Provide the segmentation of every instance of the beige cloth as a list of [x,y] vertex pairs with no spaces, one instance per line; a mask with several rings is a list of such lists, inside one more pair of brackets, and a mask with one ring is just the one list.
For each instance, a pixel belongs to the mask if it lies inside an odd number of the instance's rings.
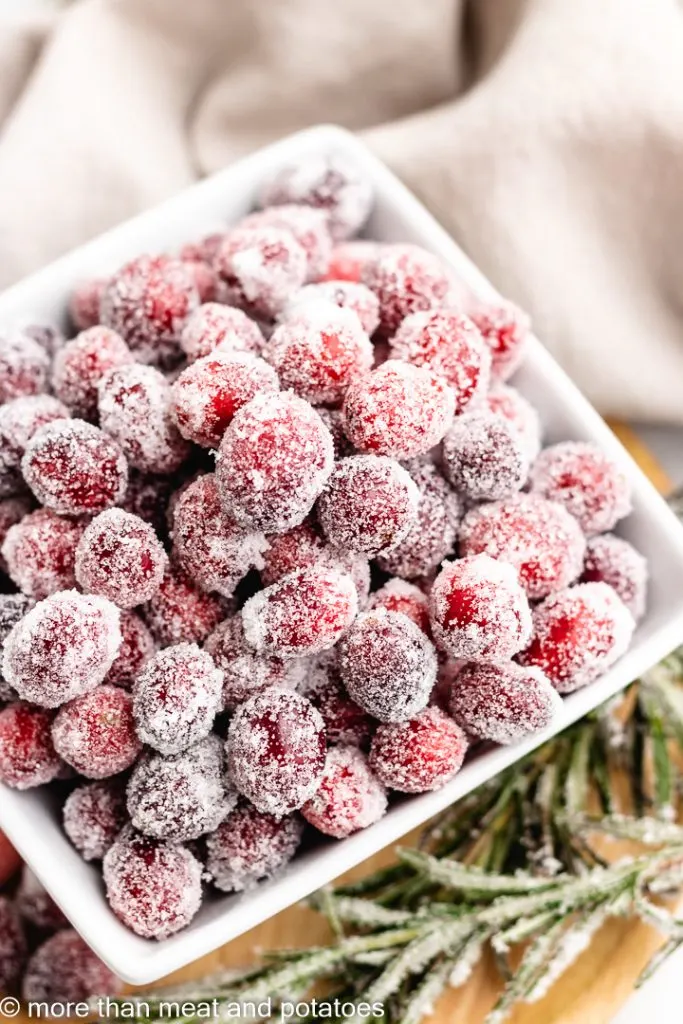
[[683,12],[674,0],[405,0],[81,0],[53,19],[17,18],[0,31],[0,281],[6,284],[77,244],[268,140],[318,121],[338,122],[359,131],[422,198],[503,291],[530,310],[541,335],[602,412],[683,423],[683,106]]

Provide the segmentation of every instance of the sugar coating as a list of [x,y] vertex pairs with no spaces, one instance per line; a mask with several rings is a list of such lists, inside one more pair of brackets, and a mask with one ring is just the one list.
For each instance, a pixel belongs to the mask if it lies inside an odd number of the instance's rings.
[[228,352],[248,352],[259,355],[263,344],[263,336],[257,324],[240,309],[215,302],[206,302],[199,306],[187,319],[180,336],[180,344],[187,358],[190,363],[209,355],[217,349]]
[[373,737],[369,757],[370,766],[381,781],[389,788],[407,793],[418,793],[440,789],[461,769],[468,746],[467,736],[460,727],[438,707],[429,706],[407,721],[380,724]]
[[452,284],[448,269],[439,258],[419,246],[411,244],[382,245],[375,257],[364,264],[361,280],[377,295],[380,305],[380,326],[388,333],[394,333],[405,318],[416,313],[440,308],[449,305]]
[[522,667],[513,663],[493,665],[470,664],[464,667],[453,681],[449,702],[449,710],[457,722],[471,735],[505,745],[515,743],[548,727],[558,715],[562,707],[562,699],[541,670],[533,667]]
[[52,737],[56,751],[64,761],[86,778],[99,779],[110,777],[128,769],[137,759],[142,747],[137,735],[133,713],[133,702],[130,694],[121,688],[109,685],[103,685],[90,692],[76,698],[60,708],[52,725]]
[[429,618],[429,602],[427,597],[416,585],[401,578],[396,577],[390,579],[380,588],[371,595],[369,609],[384,608],[389,611],[399,612],[405,615],[415,623],[428,637],[431,633]]
[[0,711],[0,781],[13,788],[22,790],[44,785],[54,780],[63,768],[63,764],[53,746],[51,735],[51,716],[46,710],[21,703],[13,703]]
[[81,1003],[95,996],[116,995],[122,990],[123,984],[95,954],[80,936],[72,929],[65,929],[50,937],[35,951],[27,964],[22,983],[22,996],[26,1001],[52,1004]]
[[542,436],[542,427],[538,413],[528,400],[516,389],[506,384],[495,381],[486,397],[486,404],[490,412],[503,418],[516,430],[522,442],[525,453],[530,464],[536,459],[541,448]]
[[23,333],[0,337],[0,405],[25,395],[34,395],[44,392],[48,389],[50,362],[48,354],[35,340]]
[[124,497],[120,503],[124,510],[138,516],[153,527],[159,537],[165,538],[167,531],[167,508],[176,482],[172,477],[143,473],[133,468],[129,474],[128,485]]
[[257,693],[237,708],[230,723],[226,746],[229,776],[233,785],[261,812],[279,817],[300,808],[314,793],[321,780],[325,763],[325,736],[323,718],[307,699],[289,689],[273,686]]
[[66,799],[63,809],[63,827],[70,841],[86,861],[101,860],[112,845],[128,819],[125,797],[125,790],[120,780],[105,780],[86,784],[75,788]]
[[45,424],[33,435],[26,448],[21,464],[24,479],[40,503],[61,515],[94,514],[118,503],[125,493],[127,481],[127,462],[119,445],[102,430],[80,419],[62,419]]
[[145,938],[161,940],[173,934],[189,924],[199,909],[202,898],[202,864],[185,846],[138,834],[131,826],[127,826],[104,856],[103,872],[107,898],[113,911],[120,920],[135,933]]
[[275,395],[259,394],[236,414],[222,439],[216,463],[216,479],[222,502],[227,513],[243,525],[268,532],[279,533],[299,524],[306,518],[332,471],[334,458],[332,437],[317,413],[307,402],[289,391]]
[[122,639],[118,653],[104,681],[109,684],[121,686],[125,689],[130,689],[134,681],[144,666],[156,652],[156,645],[151,633],[141,618],[134,611],[122,611],[119,623]]
[[215,830],[237,803],[237,793],[224,781],[223,744],[219,736],[211,735],[183,752],[168,758],[152,752],[144,755],[134,769],[127,787],[127,806],[133,826],[140,831],[155,838],[188,841]]
[[443,466],[446,477],[461,495],[470,502],[501,500],[519,491],[527,480],[530,466],[528,456],[518,432],[506,421],[490,412],[483,410],[466,413],[455,418],[444,439],[443,448]]
[[251,227],[234,228],[225,237],[217,253],[214,265],[220,276],[226,302],[241,308],[255,317],[267,320],[277,316],[293,292],[302,286],[306,279],[308,270],[307,254],[290,230],[271,226]]
[[371,184],[352,163],[338,153],[331,152],[326,154],[313,155],[294,164],[283,167],[266,186],[260,197],[260,205],[266,207],[283,204],[298,203],[321,209],[326,212],[331,234],[337,242],[357,233],[369,217],[373,201],[373,193]]
[[39,323],[37,324],[27,324],[23,326],[22,333],[37,343],[48,355],[51,360],[63,346],[66,342],[66,338],[60,329],[54,324]]
[[648,578],[648,568],[646,559],[627,541],[614,535],[606,535],[591,537],[587,542],[583,573],[580,582],[604,582],[612,587],[637,621],[643,616],[646,606],[646,597]]
[[24,594],[37,600],[41,600],[61,590],[70,589],[76,587],[75,566],[75,551],[85,529],[85,521],[60,516],[48,509],[43,508],[30,513],[9,529],[1,548],[10,578]]
[[42,933],[47,935],[69,926],[68,920],[31,870],[25,864],[22,870],[19,884],[15,894],[15,906],[21,918],[33,928]]
[[269,586],[290,573],[300,568],[310,567],[320,560],[326,548],[326,543],[314,519],[310,517],[283,533],[269,535],[267,538],[269,547],[263,552],[263,567],[261,571],[261,580],[265,586]]
[[530,335],[530,318],[518,307],[507,300],[496,304],[477,303],[467,312],[476,325],[491,352],[492,360],[492,373],[496,379],[506,381],[520,365],[524,357]]
[[297,570],[249,598],[242,610],[242,617],[245,639],[258,652],[288,659],[317,654],[334,646],[354,620],[358,610],[358,594],[353,580],[349,574],[319,563],[308,569]]
[[185,573],[173,566],[167,571],[160,587],[154,598],[141,609],[143,617],[155,641],[162,646],[187,642],[200,644],[229,612],[230,606],[223,597],[215,593],[209,594],[197,588]]
[[403,614],[381,608],[360,614],[339,645],[339,669],[342,680],[350,696],[367,712],[382,722],[401,721],[411,717],[426,706],[437,675],[437,656],[433,645],[418,626]]
[[561,504],[549,501],[537,494],[519,494],[503,501],[482,505],[469,511],[462,522],[459,535],[462,555],[485,554],[514,566],[519,573],[520,581],[531,600],[539,599],[572,583],[581,573],[585,548],[585,541],[580,526]]
[[52,421],[69,418],[70,414],[66,406],[55,397],[45,394],[19,397],[0,407],[0,497],[12,495],[25,489],[25,485],[21,475],[21,461],[28,443],[39,428]]
[[313,304],[327,303],[354,312],[358,318],[364,330],[368,335],[372,335],[379,325],[379,302],[375,294],[365,285],[353,280],[328,280],[307,285],[292,295],[280,316],[280,320],[287,320],[298,315],[304,307]]
[[118,507],[101,512],[84,530],[76,548],[75,561],[75,576],[85,593],[94,593],[107,598],[122,608],[129,609],[152,598],[161,585],[168,562],[166,553],[151,526],[138,517]]
[[300,690],[320,713],[324,722],[326,738],[329,745],[344,744],[366,749],[375,726],[372,718],[350,698],[343,685],[337,662],[336,651],[331,650],[324,653],[309,664]]
[[17,523],[35,507],[35,503],[30,495],[25,494],[0,500],[0,571],[7,572],[7,565],[1,553],[2,545],[10,528]]
[[375,556],[401,541],[416,523],[420,492],[407,471],[395,460],[385,456],[357,455],[342,460],[337,463],[317,504],[318,520],[329,543],[343,550],[361,551],[369,556]]
[[179,563],[196,584],[206,591],[215,591],[227,597],[231,596],[240,580],[253,568],[260,569],[263,564],[262,553],[268,547],[265,535],[256,531],[250,531],[239,525],[224,512],[219,497],[214,474],[207,474],[200,477],[187,487],[175,505],[173,524],[174,551]]
[[541,669],[559,693],[569,693],[595,680],[614,664],[628,648],[635,626],[633,617],[611,586],[601,582],[583,583],[551,595],[534,610],[533,617],[534,632],[529,646],[519,656],[519,661],[525,666],[535,666]]
[[[33,600],[24,594],[14,593],[16,594],[0,594],[0,658],[4,649],[5,640],[13,628],[33,606]],[[6,680],[0,670],[0,702],[5,701],[11,702],[17,700],[17,694]]]
[[217,272],[210,264],[203,260],[195,260],[181,257],[190,272],[197,291],[200,303],[214,302],[217,298],[220,288],[220,284]]
[[328,749],[323,775],[316,792],[301,808],[302,816],[312,825],[324,834],[340,839],[375,823],[383,817],[387,809],[387,798],[385,787],[372,771],[364,754],[356,746],[339,746]]
[[462,513],[462,502],[458,495],[441,475],[437,468],[428,458],[410,460],[405,466],[419,490],[419,501],[416,521],[402,540],[382,552],[378,559],[379,566],[386,572],[408,579],[430,575],[453,550]]
[[259,880],[274,877],[281,872],[294,855],[302,839],[304,824],[299,815],[293,814],[278,817],[262,813],[246,801],[242,802],[206,840],[207,854],[207,870],[214,885],[223,892],[239,892],[251,890]]
[[245,641],[241,614],[223,620],[206,639],[203,647],[212,657],[216,666],[223,674],[222,708],[231,711],[259,690],[272,685],[290,686],[296,688],[300,682],[303,670],[302,664],[295,660],[285,661],[277,657],[259,654]]
[[136,680],[133,690],[133,710],[140,740],[166,756],[180,753],[209,734],[221,705],[222,673],[216,668],[210,655],[193,644],[181,643],[157,653],[147,664]]
[[326,280],[337,282],[342,280],[357,283],[362,281],[366,264],[375,259],[383,247],[379,242],[364,239],[360,240],[356,239],[335,246],[332,252]]
[[27,942],[18,912],[9,897],[0,894],[0,992],[7,992],[12,991],[20,979],[27,956]]
[[285,204],[252,213],[239,222],[236,229],[255,228],[273,228],[290,232],[306,253],[306,281],[315,281],[325,274],[328,268],[332,249],[332,241],[325,213],[305,205]]
[[119,610],[109,601],[98,596],[78,594],[74,589],[51,595],[31,609],[12,629],[5,642],[2,673],[21,698],[47,708],[54,708],[97,687],[105,677],[115,658],[120,645]]
[[447,380],[455,395],[455,413],[458,415],[477,405],[486,394],[490,380],[491,364],[490,352],[478,329],[471,319],[455,308],[414,313],[402,321],[390,344],[390,358],[402,360],[417,366],[426,366]]
[[73,415],[89,420],[96,418],[98,407],[98,384],[105,374],[114,368],[134,363],[133,355],[121,336],[109,328],[102,326],[95,326],[83,331],[75,338],[65,344],[55,357],[52,373],[52,386],[57,398],[70,408]]
[[100,324],[100,309],[101,297],[108,283],[108,278],[101,277],[85,280],[75,286],[69,298],[68,310],[71,321],[78,331],[83,331]]
[[576,518],[587,535],[609,531],[631,511],[630,485],[626,474],[592,442],[567,441],[548,447],[538,457],[531,471],[531,490],[549,499],[560,503]]
[[334,405],[341,402],[350,384],[370,371],[373,363],[373,347],[355,312],[324,301],[313,301],[296,307],[276,329],[264,346],[263,355],[277,372],[283,388],[291,390],[314,405]]
[[179,433],[172,414],[172,392],[167,379],[156,368],[135,363],[109,372],[100,382],[98,405],[101,428],[119,444],[130,464],[143,472],[166,474],[175,471],[189,455],[189,444]]
[[100,322],[120,334],[139,362],[169,368],[176,364],[180,357],[179,336],[186,319],[199,304],[199,297],[193,276],[187,265],[180,260],[164,255],[141,255],[121,267],[109,280],[101,295],[100,308]]
[[454,393],[445,380],[425,367],[418,367],[395,360],[388,360],[369,374],[351,384],[347,391],[344,406],[345,431],[354,446],[361,452],[387,455],[399,459],[407,459],[426,453],[442,440],[453,420],[454,408]]

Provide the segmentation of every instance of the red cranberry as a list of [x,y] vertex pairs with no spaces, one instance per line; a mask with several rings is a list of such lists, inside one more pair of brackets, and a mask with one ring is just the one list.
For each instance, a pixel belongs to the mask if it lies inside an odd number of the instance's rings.
[[21,521],[34,507],[34,503],[31,497],[27,495],[23,495],[0,500],[0,571],[7,572],[7,564],[1,553],[2,546],[11,527]]
[[310,304],[318,305],[320,304],[331,305],[354,312],[360,321],[362,328],[368,335],[372,335],[379,325],[379,303],[375,294],[366,286],[354,280],[327,280],[307,285],[293,295],[281,315],[281,319],[288,321],[292,318],[296,319]]
[[590,538],[587,543],[586,554],[581,582],[604,582],[612,587],[637,621],[642,617],[645,611],[648,571],[646,559],[627,541],[617,536],[608,534]]
[[308,262],[306,252],[289,230],[272,227],[237,227],[226,236],[217,254],[215,265],[224,287],[226,301],[241,308],[255,316],[267,320],[275,317],[283,308],[291,294],[303,284],[306,278]]
[[49,357],[40,344],[25,334],[16,334],[10,337],[0,337],[0,405],[22,396],[37,395],[47,390],[50,364]]
[[333,249],[328,270],[325,279],[332,282],[345,281],[357,283],[361,282],[365,276],[367,264],[378,257],[382,247],[378,242],[365,240],[353,240],[337,246]]
[[95,996],[117,995],[122,989],[122,983],[86,944],[84,940],[71,928],[59,932],[48,939],[38,948],[29,961],[23,978],[22,991],[24,999],[32,1003],[45,1002],[50,1005],[82,1003]]
[[223,674],[223,688],[222,703],[225,710],[233,710],[257,691],[274,684],[295,687],[300,680],[301,666],[296,660],[287,662],[275,657],[258,654],[245,640],[241,615],[236,615],[219,624],[205,641],[204,648],[212,657],[217,667]]
[[70,841],[86,861],[101,860],[114,842],[127,820],[125,792],[119,780],[106,780],[82,785],[71,792],[64,805],[63,812],[63,821],[64,829]]
[[143,609],[143,616],[156,642],[163,646],[184,642],[201,643],[228,613],[229,605],[219,595],[206,593],[196,588],[188,577],[176,568],[169,568],[156,595]]
[[534,464],[531,475],[532,490],[550,500],[559,502],[577,519],[585,533],[589,535],[610,530],[631,511],[630,484],[624,472],[593,443],[570,441],[551,446],[543,451]]
[[21,521],[9,529],[2,547],[2,554],[7,566],[8,574],[22,592],[37,600],[41,600],[58,591],[73,588],[76,584],[74,569],[76,548],[83,534],[85,522],[60,516],[48,509],[38,509],[24,517]]
[[269,586],[295,570],[312,566],[318,562],[327,548],[324,540],[312,519],[308,518],[298,525],[283,533],[269,535],[267,539],[269,545],[263,554],[263,568],[261,572],[261,579],[265,586]]
[[76,578],[85,592],[94,593],[107,598],[123,608],[129,608],[151,599],[160,587],[168,561],[167,556],[152,527],[136,516],[116,507],[101,513],[85,528],[76,551]]
[[117,333],[106,327],[96,326],[83,331],[74,339],[66,344],[56,356],[53,369],[52,382],[55,393],[71,410],[73,415],[90,420],[96,418],[98,406],[98,386],[103,377],[112,369],[133,363],[133,356],[125,342]]
[[0,712],[0,781],[11,787],[21,790],[43,785],[54,780],[61,771],[63,764],[54,748],[51,736],[51,715],[43,709],[16,702]]
[[209,355],[218,349],[229,353],[244,352],[259,355],[264,340],[258,325],[240,309],[213,302],[200,305],[184,324],[180,339],[181,347],[190,363]]
[[523,447],[530,464],[536,459],[541,448],[542,429],[538,413],[535,409],[521,393],[511,386],[498,382],[493,385],[486,399],[486,403],[490,412],[504,419],[515,429],[522,442]]
[[[33,606],[34,602],[24,594],[0,594],[0,657],[4,649],[5,641],[13,628]],[[17,695],[0,670],[0,702],[12,702],[17,700]]]
[[479,304],[469,311],[469,315],[479,330],[491,352],[492,360],[492,369],[494,376],[500,380],[507,380],[518,367],[523,359],[530,332],[530,324],[528,316],[511,302],[488,305]]
[[443,463],[445,475],[460,494],[470,502],[500,500],[518,492],[527,480],[530,464],[519,435],[514,428],[500,417],[485,411],[475,411],[456,417],[444,439],[443,450]]
[[212,265],[203,260],[188,259],[181,257],[190,272],[201,304],[215,301],[220,290],[220,284],[218,276]]
[[167,509],[174,487],[174,479],[165,476],[146,474],[133,469],[130,473],[126,492],[121,504],[125,511],[132,513],[151,525],[159,537],[165,537],[167,530]]
[[130,689],[134,681],[144,666],[153,656],[156,652],[156,646],[150,631],[140,617],[132,611],[123,611],[120,617],[120,627],[122,638],[122,642],[116,657],[104,681],[108,684],[121,686],[125,689]]
[[405,318],[415,313],[437,309],[448,305],[452,287],[449,271],[439,258],[416,245],[410,244],[382,245],[374,259],[368,260],[363,269],[363,282],[373,290],[379,299],[381,327],[388,333],[394,333]]
[[243,801],[207,839],[207,869],[215,886],[225,892],[241,892],[253,888],[259,880],[270,878],[278,874],[293,857],[301,841],[303,830],[303,820],[295,814],[278,817],[260,812],[249,803]]
[[46,394],[17,398],[0,407],[0,496],[11,495],[26,489],[21,474],[21,461],[28,443],[39,428],[55,420],[68,419],[70,415],[65,405],[57,399]]
[[373,737],[369,759],[371,768],[386,786],[404,793],[418,793],[440,789],[461,769],[468,745],[466,736],[462,729],[438,707],[429,706],[408,721],[381,724]]
[[20,980],[27,957],[27,943],[19,915],[14,905],[9,898],[0,894],[0,992],[4,993],[14,990]]
[[387,811],[387,795],[381,782],[373,773],[364,754],[354,746],[333,747],[328,750],[322,779],[314,795],[303,805],[301,812],[304,818],[322,833],[341,839],[380,820]]
[[471,735],[502,744],[515,743],[548,727],[560,711],[563,702],[542,671],[536,668],[523,668],[513,663],[494,665],[467,664],[453,680],[448,707],[453,717]]
[[329,745],[344,744],[365,748],[368,744],[374,728],[373,719],[348,696],[343,685],[337,664],[336,652],[328,651],[317,659],[314,666],[307,672],[302,688],[302,692],[320,713],[324,723],[327,741]]
[[371,609],[384,608],[388,611],[402,613],[414,622],[426,635],[430,635],[429,610],[429,603],[425,594],[415,585],[401,578],[392,578],[371,596]]
[[142,746],[136,734],[131,695],[119,687],[103,685],[92,691],[74,699],[60,709],[52,725],[53,743],[58,754],[82,775],[88,778],[101,779],[117,774],[127,769],[136,761]]
[[69,301],[69,315],[72,322],[78,331],[83,331],[100,324],[100,305],[103,294],[108,284],[108,279],[103,277],[86,280],[77,285],[72,292]]
[[44,934],[50,934],[69,926],[68,920],[37,878],[28,867],[24,866],[15,896],[15,904],[21,918],[33,928]]
[[290,232],[306,254],[306,281],[317,281],[328,269],[332,245],[327,219],[323,212],[306,206],[287,204],[258,211],[247,216],[237,226],[237,230],[254,229],[276,229]]

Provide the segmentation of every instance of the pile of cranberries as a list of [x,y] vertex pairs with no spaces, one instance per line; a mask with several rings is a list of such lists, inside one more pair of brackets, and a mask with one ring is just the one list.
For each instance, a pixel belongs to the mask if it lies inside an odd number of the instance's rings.
[[[625,651],[645,605],[646,567],[642,557],[612,530],[630,510],[629,487],[621,469],[591,443],[567,441],[543,448],[538,415],[508,380],[524,356],[529,324],[516,307],[469,301],[450,268],[416,245],[351,241],[371,215],[372,191],[355,169],[333,154],[284,170],[262,191],[262,209],[174,254],[146,254],[77,288],[69,303],[76,336],[46,349],[37,333],[0,339],[0,541],[6,593],[0,594],[0,781],[19,790],[52,783],[63,802],[64,831],[85,860],[100,862],[107,899],[118,918],[140,936],[160,940],[187,926],[200,908],[204,881],[224,892],[239,892],[282,870],[309,828],[340,839],[380,820],[394,792],[414,794],[436,789],[452,779],[477,740],[512,743],[549,726],[564,694],[595,680]],[[50,989],[51,938],[25,976],[26,993]],[[21,922],[10,907],[17,948],[0,956],[11,983],[23,963]],[[82,954],[69,932],[61,932],[59,955],[76,967]]]

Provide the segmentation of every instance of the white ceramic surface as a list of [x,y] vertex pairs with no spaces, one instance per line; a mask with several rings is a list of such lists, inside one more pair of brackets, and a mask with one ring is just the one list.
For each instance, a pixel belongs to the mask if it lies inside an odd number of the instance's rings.
[[[85,864],[71,846],[60,828],[59,809],[48,792],[38,790],[21,793],[0,786],[0,825],[84,938],[123,979],[136,985],[151,982],[221,945],[310,893],[437,813],[625,686],[683,639],[683,530],[662,500],[600,418],[538,341],[532,342],[525,364],[513,381],[541,412],[547,442],[570,438],[594,440],[622,465],[632,482],[635,509],[620,531],[648,557],[652,577],[647,615],[636,632],[631,649],[602,679],[565,699],[562,713],[551,729],[513,747],[494,749],[471,760],[452,782],[438,792],[393,800],[388,815],[376,825],[341,842],[321,840],[297,857],[282,876],[240,896],[209,896],[190,928],[160,943],[139,939],[116,920],[107,905],[98,868]],[[144,251],[171,249],[222,224],[231,223],[251,208],[255,191],[280,165],[316,151],[339,150],[358,163],[374,184],[377,203],[366,234],[379,240],[416,242],[444,258],[472,290],[484,297],[496,295],[494,289],[409,191],[351,135],[337,128],[324,126],[293,136],[246,159],[63,258],[0,296],[0,331],[26,322],[62,322],[70,288],[82,279],[113,270],[127,258]]]

